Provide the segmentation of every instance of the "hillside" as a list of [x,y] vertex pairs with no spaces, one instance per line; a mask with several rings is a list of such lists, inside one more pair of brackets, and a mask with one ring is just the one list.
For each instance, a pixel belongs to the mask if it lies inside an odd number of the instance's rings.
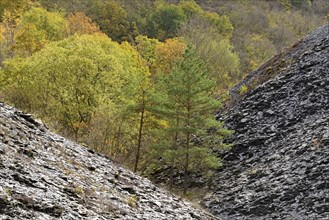
[[0,102],[0,219],[96,219],[216,219],[205,212],[194,208],[190,204],[155,186],[149,181],[136,175],[105,157],[70,141],[47,130],[44,125],[33,119],[31,115],[23,113]]
[[[0,0],[0,219],[213,219],[209,211],[221,219],[325,219],[329,215],[327,157],[328,131],[328,49],[329,27],[323,25],[329,22],[329,0],[234,0],[25,0]],[[170,189],[182,197],[201,202],[201,210],[161,189],[156,184]],[[152,179],[154,185],[136,174]]]
[[[259,85],[248,93],[245,97],[230,108],[225,116],[217,116],[225,118],[227,126],[236,131],[230,141],[235,142],[235,147],[229,152],[223,155],[223,168],[217,173],[211,186],[212,195],[205,199],[204,205],[215,214],[224,219],[328,219],[329,213],[329,147],[329,24],[313,32],[288,51],[270,61],[250,75],[243,83],[249,83],[266,75],[269,68],[277,72],[273,73],[276,77]],[[289,60],[282,68],[278,68],[279,60]]]

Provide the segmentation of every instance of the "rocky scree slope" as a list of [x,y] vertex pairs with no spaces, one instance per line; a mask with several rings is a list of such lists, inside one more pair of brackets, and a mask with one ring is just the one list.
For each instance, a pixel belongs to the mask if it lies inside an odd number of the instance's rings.
[[85,219],[218,219],[203,211],[193,208],[190,204],[155,186],[149,181],[136,175],[101,155],[48,131],[43,125],[35,120],[30,116],[0,102],[0,219]]
[[[226,125],[236,131],[231,140],[237,144],[230,152],[222,154],[224,167],[217,173],[211,186],[212,194],[203,201],[204,206],[223,219],[305,219],[310,220],[329,219],[329,25],[320,28],[312,33],[290,50],[294,59],[281,71],[279,75],[252,90],[229,110],[226,116],[222,116],[226,121]],[[266,73],[266,68],[262,67],[257,71],[260,75]]]

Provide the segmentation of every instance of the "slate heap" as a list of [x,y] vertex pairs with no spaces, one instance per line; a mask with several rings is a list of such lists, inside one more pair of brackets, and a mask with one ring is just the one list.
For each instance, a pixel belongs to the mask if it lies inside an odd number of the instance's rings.
[[44,125],[34,119],[31,115],[23,113],[0,102],[0,219],[38,219],[42,220],[55,219],[133,219],[217,219],[204,211],[194,208],[190,204],[155,186],[149,181],[136,175],[107,158],[47,130]]
[[237,144],[230,152],[222,155],[224,167],[217,173],[211,186],[212,195],[205,199],[203,204],[215,214],[223,219],[267,219],[303,219],[308,220],[329,219],[329,25],[316,30],[284,54],[291,57],[277,57],[253,73],[253,76],[247,77],[243,84],[267,74],[272,61],[278,67],[278,60],[291,60],[282,68],[276,68],[280,74],[252,90],[241,100],[231,107],[224,118],[228,127],[236,131],[231,140]]

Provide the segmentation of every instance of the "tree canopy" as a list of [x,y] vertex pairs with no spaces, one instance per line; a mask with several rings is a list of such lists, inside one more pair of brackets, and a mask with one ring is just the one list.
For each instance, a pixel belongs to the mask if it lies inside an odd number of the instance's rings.
[[77,35],[61,41],[49,44],[39,52],[24,60],[18,58],[5,62],[5,69],[4,73],[6,84],[11,85],[8,89],[9,98],[21,108],[36,112],[51,121],[58,123],[59,128],[65,128],[77,138],[82,127],[90,123],[95,112],[99,106],[104,105],[115,106],[127,101],[125,95],[126,84],[130,84],[130,87],[136,87],[137,74],[144,74],[143,69],[137,68],[140,64],[136,52],[127,44],[120,45],[104,35]]

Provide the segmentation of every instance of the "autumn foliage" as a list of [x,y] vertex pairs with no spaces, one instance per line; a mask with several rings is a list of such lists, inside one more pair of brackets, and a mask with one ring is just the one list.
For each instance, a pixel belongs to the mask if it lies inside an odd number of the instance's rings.
[[152,0],[32,0],[0,0],[0,101],[9,102],[22,109],[34,113],[43,120],[53,129],[62,134],[105,154],[146,175],[164,167],[169,169],[172,176],[176,172],[184,172],[184,192],[188,189],[190,172],[203,172],[220,167],[220,161],[212,155],[212,149],[229,147],[222,143],[222,139],[231,133],[214,120],[212,115],[219,107],[219,99],[229,99],[229,89],[249,73],[257,68],[274,55],[281,52],[288,46],[316,27],[329,21],[329,7],[326,0],[285,0],[263,1],[242,0],[230,1],[205,1],[183,0],[178,1]]
[[93,34],[99,32],[100,32],[99,26],[91,21],[93,20],[87,16],[82,12],[75,12],[77,13],[70,14],[67,18],[67,29],[68,35],[72,35],[77,34],[81,35],[82,34]]

